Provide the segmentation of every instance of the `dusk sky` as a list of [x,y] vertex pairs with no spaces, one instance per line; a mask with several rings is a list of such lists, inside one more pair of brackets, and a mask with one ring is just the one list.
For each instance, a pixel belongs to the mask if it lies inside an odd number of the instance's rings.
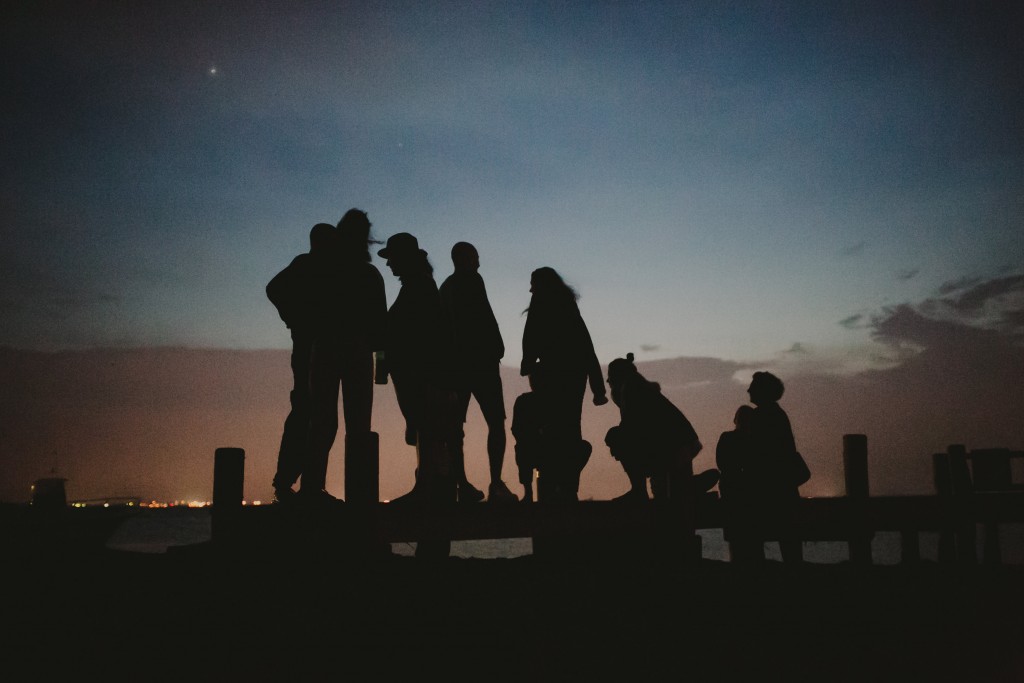
[[[125,441],[85,443],[89,423],[132,424],[140,404],[124,400],[110,416],[100,400],[70,435],[61,410],[78,404],[61,377],[131,392],[150,387],[116,368],[117,381],[70,359],[118,358],[173,347],[174,375],[212,374],[206,350],[245,351],[270,364],[259,442],[247,443],[239,425],[191,427],[148,462],[164,474],[145,496],[202,496],[202,484],[178,491],[168,475],[185,450],[212,462],[211,445],[243,445],[260,464],[252,495],[265,495],[287,404],[287,353],[290,337],[264,293],[267,281],[308,245],[309,228],[358,207],[368,212],[376,238],[407,230],[428,250],[439,283],[451,272],[450,247],[459,240],[474,242],[507,350],[504,364],[517,369],[531,270],[551,265],[575,287],[602,364],[631,352],[694,418],[709,457],[755,369],[771,369],[788,382],[785,406],[823,474],[810,490],[830,493],[841,433],[882,431],[920,457],[969,437],[996,441],[976,445],[1024,448],[1024,78],[1024,20],[1016,3],[438,2],[61,3],[7,3],[0,12],[0,82],[3,86],[0,289],[0,378],[10,390],[1,406],[2,500],[14,499],[53,462],[92,491],[150,486],[142,469],[104,479],[71,453],[105,454]],[[627,485],[613,460],[607,477],[584,482],[596,496],[616,495]],[[394,496],[412,479],[407,452],[399,482],[381,487]],[[223,394],[196,393],[182,400],[197,411]],[[393,302],[399,283],[376,257]],[[377,405],[393,413],[393,394],[381,393]],[[505,481],[515,484],[510,442]],[[601,430],[615,414],[605,406]],[[141,396],[147,410],[161,401]]]

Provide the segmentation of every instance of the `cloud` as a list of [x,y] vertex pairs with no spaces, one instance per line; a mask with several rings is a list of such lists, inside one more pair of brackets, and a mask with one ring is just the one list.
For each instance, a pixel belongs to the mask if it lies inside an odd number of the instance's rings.
[[866,246],[866,242],[862,241],[843,249],[840,253],[840,256],[844,258],[856,256],[860,255],[864,250]]
[[943,284],[939,289],[940,296],[927,299],[912,309],[931,320],[944,321],[968,326],[982,330],[1001,330],[1020,341],[1024,340],[1024,329],[1021,324],[1024,319],[1024,274],[1015,274],[991,279],[971,278]]
[[938,293],[941,295],[946,295],[958,291],[972,287],[983,280],[978,277],[966,277],[958,280],[948,281],[942,284],[939,288]]
[[642,352],[649,353],[658,351],[662,346],[655,344],[641,344],[640,349]]
[[[0,348],[0,431],[5,437],[0,443],[0,500],[25,500],[30,482],[56,468],[69,479],[69,495],[82,498],[129,494],[168,499],[210,496],[213,451],[224,445],[246,449],[246,497],[269,497],[281,427],[286,414],[291,379],[287,351],[235,351],[211,349],[141,349],[43,353]],[[1024,448],[1024,353],[1017,335],[1001,327],[978,327],[973,320],[936,319],[916,305],[902,304],[867,318],[874,340],[888,354],[889,365],[849,374],[832,373],[815,350],[798,343],[774,359],[739,362],[707,357],[663,359],[636,363],[643,376],[662,385],[662,390],[690,419],[706,447],[694,463],[697,470],[714,466],[717,437],[729,428],[737,406],[747,402],[746,385],[755,369],[775,371],[787,385],[782,404],[791,418],[799,447],[811,466],[813,477],[802,490],[805,495],[837,495],[843,492],[842,435],[867,434],[873,494],[928,493],[932,491],[931,455],[957,443],[973,448]],[[390,384],[375,390],[374,427],[381,435],[381,493],[386,499],[412,487],[416,453],[404,444],[402,422]],[[593,406],[588,399],[584,404],[583,433],[595,450],[581,481],[581,497],[603,499],[619,495],[629,482],[602,442],[605,432],[619,420],[615,405]],[[1005,295],[1018,291],[1019,280],[978,283],[961,294],[984,308],[999,300],[1005,317],[1021,314]],[[480,413],[472,408],[467,423],[467,453],[486,453],[486,431]],[[502,368],[507,407],[527,388],[514,369]],[[343,448],[332,454],[328,487],[339,494],[343,491]],[[471,480],[487,482],[486,457],[466,458]],[[511,436],[503,470],[507,481],[516,481]]]
[[912,279],[918,275],[920,271],[916,268],[911,269],[906,269],[898,271],[896,275],[897,279],[901,281],[907,281]]
[[864,314],[854,314],[840,321],[839,320],[839,325],[849,329],[856,329],[861,327],[861,322],[864,318]]

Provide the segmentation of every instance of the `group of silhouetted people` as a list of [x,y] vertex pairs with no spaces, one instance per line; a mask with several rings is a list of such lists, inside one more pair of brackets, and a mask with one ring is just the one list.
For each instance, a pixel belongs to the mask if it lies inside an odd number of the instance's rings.
[[[328,457],[337,435],[339,394],[345,422],[346,489],[350,503],[356,495],[376,503],[378,435],[371,430],[374,385],[392,381],[404,423],[404,441],[417,449],[414,489],[392,502],[438,504],[483,501],[486,495],[469,481],[465,472],[464,427],[471,398],[477,401],[487,426],[488,502],[519,502],[501,478],[506,446],[506,412],[499,364],[506,349],[479,270],[480,256],[472,243],[458,242],[450,250],[454,271],[438,288],[428,256],[413,235],[403,232],[391,235],[378,253],[400,283],[399,294],[388,308],[383,278],[371,261],[371,224],[365,211],[350,209],[336,225],[317,223],[310,232],[310,247],[270,281],[265,291],[291,332],[293,385],[273,482],[276,502],[330,504],[340,501],[325,490]],[[763,558],[763,541],[778,537],[785,560],[800,558],[800,542],[778,533],[809,474],[797,450],[788,418],[778,403],[783,391],[781,380],[767,372],[756,372],[748,391],[755,408],[743,405],[735,416],[736,429],[720,435],[714,468],[694,475],[691,461],[702,451],[701,441],[685,414],[636,369],[632,353],[609,363],[607,384],[621,421],[605,435],[605,442],[626,473],[630,488],[617,502],[649,501],[648,486],[655,501],[690,500],[718,485],[732,513],[728,537],[736,560]],[[578,500],[580,476],[594,449],[581,430],[582,408],[588,384],[596,406],[608,403],[608,394],[592,339],[578,307],[578,295],[553,268],[542,267],[532,271],[522,346],[521,375],[528,378],[530,389],[515,400],[511,426],[523,502],[570,502]],[[361,489],[349,486],[349,477],[368,484]]]

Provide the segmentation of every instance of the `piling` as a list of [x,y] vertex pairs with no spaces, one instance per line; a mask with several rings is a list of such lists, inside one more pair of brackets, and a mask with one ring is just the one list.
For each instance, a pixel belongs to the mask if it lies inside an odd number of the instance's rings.
[[942,452],[933,454],[933,477],[936,493],[940,500],[942,512],[942,528],[939,534],[938,551],[938,559],[940,563],[948,564],[954,562],[956,558],[955,536],[953,531],[954,525],[953,485],[948,453]]
[[211,523],[211,539],[215,542],[222,542],[229,539],[237,526],[243,503],[245,453],[243,448],[225,447],[215,449],[213,500]]
[[843,438],[843,459],[846,496],[850,503],[852,529],[848,542],[851,561],[856,564],[870,565],[872,561],[871,540],[872,534],[866,523],[866,506],[869,496],[869,486],[867,456],[867,436],[862,434],[845,434]]
[[967,565],[977,564],[977,542],[976,523],[974,517],[974,492],[972,479],[967,460],[965,445],[955,444],[947,448],[952,486],[953,498],[955,546],[957,562]]
[[[1011,460],[1011,452],[1007,449],[983,449],[971,451],[969,455],[974,491],[983,493],[1005,492],[1013,489]],[[989,511],[983,520],[984,538],[982,559],[985,564],[996,565],[1001,563],[1001,549],[998,517]]]

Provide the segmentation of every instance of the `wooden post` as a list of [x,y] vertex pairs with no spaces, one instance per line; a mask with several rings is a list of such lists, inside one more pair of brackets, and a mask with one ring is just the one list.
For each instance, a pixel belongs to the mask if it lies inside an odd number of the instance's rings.
[[967,462],[965,446],[957,444],[947,447],[954,500],[956,557],[959,562],[968,565],[977,564],[977,539],[973,505],[973,484]]
[[[972,451],[969,456],[975,492],[989,492],[1008,491],[1012,489],[1012,470],[1009,449],[985,449]],[[984,519],[983,563],[994,565],[1001,563],[1001,549],[998,518],[994,514]]]
[[240,448],[225,447],[216,449],[215,454],[213,492],[213,503],[211,521],[211,537],[214,542],[223,542],[229,538],[237,525],[237,520],[242,507],[244,476],[244,450]]
[[379,503],[379,435],[373,431],[365,434],[346,434],[345,439],[344,467],[345,475],[345,501],[350,504]]
[[940,563],[949,563],[954,562],[956,557],[955,542],[953,531],[953,486],[948,453],[934,453],[933,458],[933,475],[936,492],[941,501],[944,520],[939,538],[938,551],[938,559]]
[[917,529],[908,529],[901,530],[901,563],[911,565],[920,563],[920,552],[919,533]]
[[451,541],[449,524],[441,521],[442,513],[457,502],[456,476],[451,441],[451,434],[457,423],[455,416],[456,398],[454,392],[439,391],[424,402],[425,415],[417,433],[417,468],[415,488],[420,491],[420,502],[434,514],[439,516],[438,524],[422,535],[417,541],[415,556],[420,559],[431,560],[444,559],[450,556]]
[[872,535],[865,523],[865,504],[869,496],[869,487],[867,457],[867,436],[862,434],[845,434],[843,438],[843,457],[846,494],[851,503],[853,531],[848,542],[851,561],[856,564],[870,565],[872,561],[871,541]]

